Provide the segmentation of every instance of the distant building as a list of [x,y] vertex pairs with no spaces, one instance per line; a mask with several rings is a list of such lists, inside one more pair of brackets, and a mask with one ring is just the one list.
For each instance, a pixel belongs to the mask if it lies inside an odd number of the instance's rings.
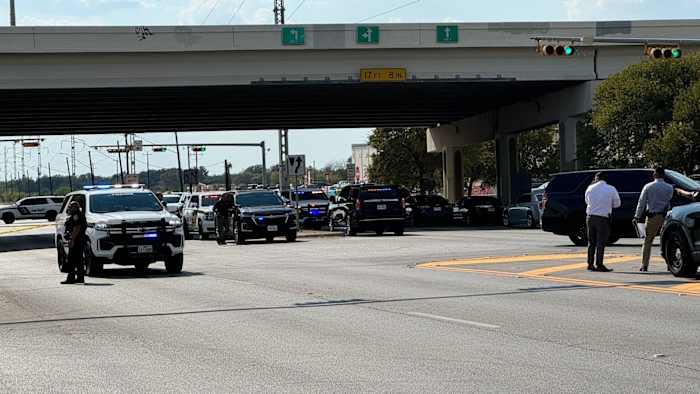
[[352,144],[352,160],[355,166],[354,177],[355,182],[369,182],[369,176],[368,169],[372,163],[372,155],[376,154],[377,150],[373,147],[367,144]]

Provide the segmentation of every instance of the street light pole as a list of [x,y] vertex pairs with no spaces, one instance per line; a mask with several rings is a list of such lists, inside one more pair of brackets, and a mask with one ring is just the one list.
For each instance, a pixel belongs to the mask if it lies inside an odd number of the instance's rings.
[[10,26],[16,26],[16,21],[15,6],[15,2],[14,0],[10,0]]

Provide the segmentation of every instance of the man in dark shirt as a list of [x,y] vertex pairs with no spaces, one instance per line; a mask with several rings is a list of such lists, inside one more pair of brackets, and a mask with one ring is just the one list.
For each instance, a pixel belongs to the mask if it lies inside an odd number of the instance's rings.
[[78,202],[73,201],[69,205],[67,211],[69,215],[65,224],[66,238],[69,239],[69,250],[67,258],[68,272],[67,279],[60,284],[65,284],[84,283],[84,273],[83,250],[85,243],[85,233],[87,225],[85,217]]
[[230,221],[231,215],[234,213],[235,205],[234,193],[228,192],[223,194],[220,200],[213,205],[213,210],[216,214],[217,234],[217,242],[220,244],[225,244],[226,234],[230,232]]

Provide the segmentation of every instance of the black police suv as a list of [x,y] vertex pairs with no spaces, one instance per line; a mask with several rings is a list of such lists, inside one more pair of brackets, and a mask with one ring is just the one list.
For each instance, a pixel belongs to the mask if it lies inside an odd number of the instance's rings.
[[[543,197],[544,211],[542,217],[542,230],[556,234],[568,236],[573,243],[579,247],[587,244],[585,189],[592,183],[596,172],[602,171],[608,174],[608,183],[617,188],[621,201],[621,207],[614,210],[611,218],[612,230],[608,243],[612,244],[621,238],[631,238],[636,237],[636,232],[632,224],[636,208],[643,186],[653,180],[653,169],[611,169],[570,172],[554,174],[546,189]],[[677,172],[670,170],[666,170],[666,181],[675,187],[689,191],[700,191],[700,184]],[[675,206],[684,205],[692,202],[688,199],[675,194],[670,205]]]
[[661,253],[673,275],[679,277],[696,277],[700,260],[700,203],[691,204],[674,208],[667,216],[661,234]]
[[398,235],[404,235],[405,215],[405,196],[398,186],[389,185],[362,184],[345,186],[335,198],[331,201],[345,206],[347,211],[347,234],[353,236],[365,231],[374,231],[378,236],[387,231],[391,231]]
[[243,244],[249,239],[265,239],[270,243],[276,236],[284,236],[288,242],[294,242],[297,237],[298,227],[294,210],[286,205],[280,196],[275,191],[247,191],[237,192],[235,196],[236,213],[233,222],[233,228],[234,238],[237,244]]
[[306,227],[312,227],[317,230],[328,224],[329,218],[329,199],[325,192],[321,189],[309,188],[302,188],[288,192],[282,192],[282,195],[290,204],[299,208],[299,221],[301,226]]

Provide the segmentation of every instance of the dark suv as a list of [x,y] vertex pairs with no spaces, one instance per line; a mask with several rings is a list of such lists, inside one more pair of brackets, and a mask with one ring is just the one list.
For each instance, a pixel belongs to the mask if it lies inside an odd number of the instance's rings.
[[275,191],[246,191],[237,192],[235,196],[236,214],[233,221],[233,233],[237,244],[243,244],[248,239],[266,239],[269,243],[277,236],[284,236],[289,243],[296,240],[298,231],[295,213],[293,209],[286,206],[281,197]]
[[[608,243],[611,244],[624,237],[632,238],[637,236],[632,223],[637,203],[643,186],[653,180],[653,169],[612,169],[571,172],[555,174],[545,190],[543,201],[545,207],[542,217],[542,230],[568,236],[575,245],[583,247],[587,244],[585,191],[592,182],[595,175],[598,171],[606,172],[608,176],[608,182],[618,190],[621,201],[621,207],[613,210],[612,221],[612,230]],[[696,191],[700,189],[700,185],[689,178],[675,171],[666,170],[666,181],[676,187],[690,191]],[[675,206],[689,204],[690,200],[674,194],[671,205]]]
[[700,203],[693,203],[685,206],[674,208],[666,217],[661,236],[661,253],[667,263],[669,271],[675,276],[680,277],[695,277],[700,263]]
[[347,222],[347,234],[353,236],[360,232],[373,231],[380,235],[387,231],[392,231],[397,235],[403,235],[405,219],[405,194],[399,187],[391,185],[383,185],[365,184],[363,185],[350,185],[343,188],[337,197],[333,198],[336,203],[345,205],[348,213]]

